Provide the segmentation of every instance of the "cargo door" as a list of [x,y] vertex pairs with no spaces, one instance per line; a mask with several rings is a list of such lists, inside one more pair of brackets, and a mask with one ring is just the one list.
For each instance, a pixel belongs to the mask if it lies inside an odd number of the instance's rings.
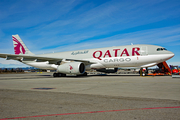
[[144,46],[140,48],[142,49],[140,51],[142,56],[144,56],[148,54],[147,47],[148,46]]

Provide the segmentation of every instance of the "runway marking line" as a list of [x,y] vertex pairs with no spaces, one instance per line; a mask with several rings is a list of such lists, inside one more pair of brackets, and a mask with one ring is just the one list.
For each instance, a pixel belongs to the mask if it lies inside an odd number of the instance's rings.
[[29,116],[20,117],[6,118],[1,118],[0,120],[3,120],[16,119],[31,118],[41,117],[54,116],[69,115],[81,114],[96,113],[112,112],[125,111],[140,110],[144,110],[157,109],[165,109],[176,108],[180,108],[180,106],[175,106],[171,107],[159,107],[145,108],[130,109],[113,110],[99,111],[93,111],[87,112],[83,112],[69,113],[55,114],[43,115]]

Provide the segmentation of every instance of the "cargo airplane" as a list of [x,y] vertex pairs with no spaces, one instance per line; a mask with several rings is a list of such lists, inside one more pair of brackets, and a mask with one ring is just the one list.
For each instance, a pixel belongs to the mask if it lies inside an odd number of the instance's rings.
[[93,69],[97,71],[108,73],[113,73],[117,72],[118,68],[121,67],[132,67],[145,68],[150,67],[167,60],[173,57],[174,53],[171,52],[164,48],[160,46],[152,45],[148,45],[144,44],[140,45],[133,45],[119,46],[93,49],[79,50],[64,52],[55,53],[47,54],[42,54],[36,55],[31,52],[30,51],[23,42],[19,36],[20,35],[12,35],[13,42],[14,46],[14,50],[15,54],[0,54],[0,57],[9,60],[11,59],[19,61],[30,66],[31,66],[42,69],[52,70],[56,70],[56,72],[52,75],[55,77],[59,77],[66,76],[66,74],[84,75],[85,77],[87,74],[86,70],[90,70]]

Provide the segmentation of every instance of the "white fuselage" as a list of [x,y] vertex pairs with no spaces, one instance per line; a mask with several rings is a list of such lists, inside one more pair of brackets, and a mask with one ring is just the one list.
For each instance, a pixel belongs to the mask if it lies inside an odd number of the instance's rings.
[[[104,48],[102,48],[85,50],[73,51],[56,53],[39,55],[40,56],[44,57],[44,56],[60,58],[64,58],[63,62],[72,62],[68,60],[65,59],[72,59],[85,60],[89,61],[94,64],[87,64],[86,66],[86,70],[93,69],[109,68],[128,67],[140,67],[138,68],[145,67],[150,67],[167,60],[173,57],[174,53],[171,52],[163,49],[161,46],[149,45],[129,45],[125,46],[121,46]],[[51,64],[47,61],[40,62],[32,61],[21,61],[24,63],[28,65],[43,69],[47,69],[56,70],[58,66],[59,65],[53,64]]]

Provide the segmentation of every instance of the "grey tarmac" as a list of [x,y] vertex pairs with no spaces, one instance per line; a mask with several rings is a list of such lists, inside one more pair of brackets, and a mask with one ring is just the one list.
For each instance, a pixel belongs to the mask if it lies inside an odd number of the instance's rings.
[[[180,78],[173,78],[170,76],[141,77],[136,75],[121,75],[117,74],[101,75],[90,75],[86,77],[78,77],[70,76],[59,78],[53,78],[51,73],[44,73],[40,74],[34,73],[26,74],[0,74],[0,119],[6,118],[19,119],[35,119],[39,120],[43,119],[47,120],[51,119],[72,120],[82,120],[86,119],[91,120],[111,120],[109,119],[116,120],[160,120],[158,119],[169,120],[169,119],[178,120],[180,117]],[[54,88],[52,89],[35,89],[32,88]]]

